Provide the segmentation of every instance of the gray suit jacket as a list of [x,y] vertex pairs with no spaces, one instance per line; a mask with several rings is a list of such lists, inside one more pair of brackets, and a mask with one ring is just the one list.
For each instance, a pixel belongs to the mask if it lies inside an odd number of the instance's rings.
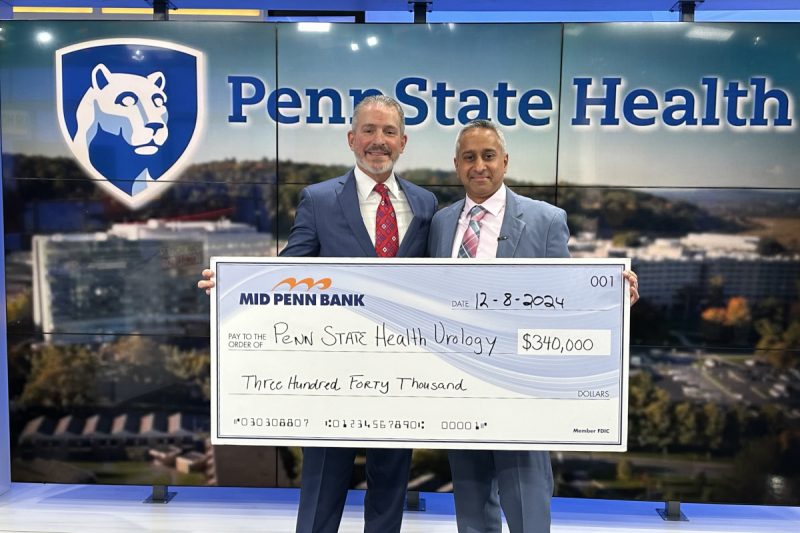
[[[496,257],[501,258],[526,257],[544,257],[561,258],[570,257],[567,245],[569,231],[564,210],[542,201],[533,200],[516,194],[506,186],[507,192],[505,213],[500,233]],[[458,224],[458,220],[466,201],[463,199],[437,212],[433,217],[428,244],[428,252],[431,257],[451,257],[453,244]]]
[[[553,488],[552,471],[548,452],[536,451],[514,451],[450,450],[448,455],[453,475],[458,531],[500,532],[501,528],[500,502],[511,530],[516,533],[535,533],[550,532],[550,505]],[[569,236],[565,211],[545,202],[533,200],[518,195],[507,187],[506,208],[500,233],[496,258],[528,257],[569,257],[567,243]],[[462,200],[437,212],[432,221],[428,250],[431,257],[451,257],[458,221],[466,201]]]

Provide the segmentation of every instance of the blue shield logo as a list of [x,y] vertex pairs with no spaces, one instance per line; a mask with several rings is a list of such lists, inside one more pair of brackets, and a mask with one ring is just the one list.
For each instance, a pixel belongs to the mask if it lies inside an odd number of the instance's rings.
[[56,53],[57,102],[61,131],[73,155],[87,173],[115,198],[133,209],[139,208],[163,193],[190,161],[190,155],[201,135],[201,129],[205,121],[205,67],[203,53],[181,45],[149,39],[130,38],[88,41],[60,49]]

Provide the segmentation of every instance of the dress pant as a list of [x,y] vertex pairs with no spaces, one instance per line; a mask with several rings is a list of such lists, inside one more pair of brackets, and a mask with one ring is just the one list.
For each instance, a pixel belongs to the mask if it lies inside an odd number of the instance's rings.
[[[339,527],[349,486],[352,478],[353,465],[357,450],[349,448],[310,448],[303,449],[303,460],[300,498],[296,528],[296,533],[336,533]],[[411,460],[411,449],[366,449],[366,464],[367,490],[364,501],[365,533],[400,533]]]
[[502,528],[501,506],[511,533],[549,533],[551,520],[550,507],[554,485],[549,453],[545,451],[510,451],[450,450],[448,454],[452,473],[458,533],[500,533]]

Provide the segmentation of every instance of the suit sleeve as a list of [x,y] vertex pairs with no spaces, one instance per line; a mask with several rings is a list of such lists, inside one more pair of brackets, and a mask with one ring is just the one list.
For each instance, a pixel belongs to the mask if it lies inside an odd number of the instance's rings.
[[436,257],[436,248],[440,234],[440,230],[434,230],[434,226],[441,227],[441,223],[437,222],[438,204],[438,197],[433,194],[433,206],[430,229],[429,230],[427,246],[427,257]]
[[438,244],[439,233],[438,228],[437,218],[435,214],[432,220],[428,237],[427,248],[427,257],[436,257],[436,251]]
[[317,231],[313,197],[307,189],[303,189],[301,193],[300,200],[296,212],[295,221],[290,231],[288,242],[286,246],[279,254],[281,256],[291,257],[314,256],[319,256],[320,245]]
[[567,258],[570,256],[568,247],[569,233],[569,229],[567,223],[566,212],[562,209],[558,209],[550,222],[547,234],[546,245],[546,250],[545,257],[558,258]]

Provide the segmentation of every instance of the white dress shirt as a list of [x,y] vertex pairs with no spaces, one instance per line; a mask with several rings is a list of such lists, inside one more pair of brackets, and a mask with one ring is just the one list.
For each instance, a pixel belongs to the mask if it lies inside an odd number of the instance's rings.
[[469,223],[470,217],[469,212],[476,205],[481,205],[487,212],[481,220],[478,246],[475,257],[481,259],[496,258],[498,242],[506,208],[506,188],[503,183],[500,188],[491,197],[481,204],[477,204],[467,196],[462,212],[459,218],[458,225],[453,244],[451,256],[457,259],[460,246]]
[[[375,244],[377,210],[381,196],[374,189],[376,182],[356,165],[354,171],[361,215],[373,245]],[[395,212],[398,229],[399,246],[402,241],[413,217],[412,210],[392,171],[392,173],[384,183],[387,187],[390,199]]]

